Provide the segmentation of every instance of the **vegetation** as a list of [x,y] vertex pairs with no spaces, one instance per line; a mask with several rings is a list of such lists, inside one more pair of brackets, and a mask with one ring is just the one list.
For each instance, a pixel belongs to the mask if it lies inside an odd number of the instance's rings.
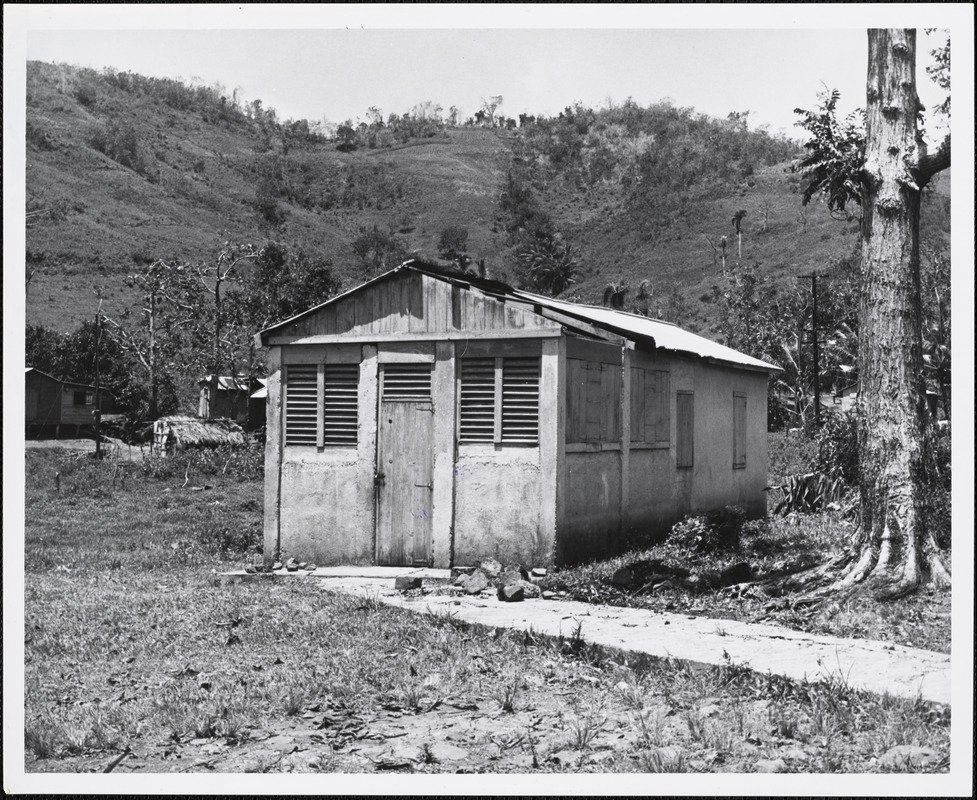
[[[933,473],[924,374],[919,236],[922,188],[940,171],[950,166],[950,142],[946,139],[934,154],[928,153],[919,126],[922,110],[916,91],[916,31],[909,29],[870,29],[868,37],[868,83],[864,138],[853,124],[838,125],[834,120],[836,94],[823,99],[820,114],[805,113],[804,123],[813,135],[801,169],[807,181],[806,200],[823,191],[833,209],[857,206],[861,214],[862,244],[861,270],[863,294],[859,309],[858,369],[862,384],[872,389],[861,394],[858,424],[860,519],[858,542],[844,568],[819,577],[834,578],[826,591],[832,594],[864,585],[880,597],[896,597],[915,591],[925,578],[946,586],[951,580],[923,508]],[[941,50],[937,76],[949,83],[949,37]]]
[[[59,450],[30,450],[27,458],[24,768],[33,772],[134,771],[317,772],[527,772],[753,771],[780,757],[787,772],[947,771],[950,712],[923,702],[857,693],[839,675],[821,684],[797,683],[730,665],[708,669],[629,656],[588,646],[572,631],[561,640],[471,627],[446,616],[419,615],[388,608],[370,598],[329,594],[310,579],[215,585],[210,572],[239,566],[260,541],[260,449],[162,459],[101,461]],[[898,744],[926,746],[935,753],[926,765],[881,765],[879,757]],[[849,608],[843,619],[857,627],[860,612]]]
[[[543,580],[543,587],[578,601],[693,614],[712,618],[771,623],[814,633],[888,641],[948,653],[950,646],[949,593],[931,591],[897,604],[865,598],[855,600],[841,595],[818,605],[805,604],[806,590],[801,581],[793,582],[793,575],[803,576],[805,570],[844,555],[856,528],[850,518],[840,511],[774,517],[765,521],[744,522],[733,508],[722,514],[690,517],[677,523],[664,540],[650,547],[642,545],[618,557],[552,573]],[[660,559],[667,569],[685,569],[698,578],[687,584],[673,580],[645,587],[623,587],[612,580],[618,571],[631,565]],[[746,585],[716,590],[717,582],[726,570],[738,570]],[[948,545],[948,525],[941,540]]]

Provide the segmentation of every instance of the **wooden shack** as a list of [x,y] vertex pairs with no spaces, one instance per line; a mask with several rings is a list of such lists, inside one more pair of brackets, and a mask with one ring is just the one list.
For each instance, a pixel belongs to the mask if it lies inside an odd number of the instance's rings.
[[530,565],[572,564],[616,553],[637,535],[663,534],[683,515],[737,504],[755,518],[766,514],[767,449],[766,426],[767,380],[775,367],[664,322],[605,308],[574,304],[517,290],[498,282],[452,273],[414,261],[258,334],[255,342],[269,348],[264,530],[265,560],[293,557],[321,564],[468,565],[487,557]]
[[253,378],[249,380],[246,376],[220,376],[211,374],[205,376],[198,381],[199,396],[198,415],[203,420],[230,419],[247,428],[261,427],[265,421],[265,404],[260,392],[265,382],[261,379]]
[[[56,439],[63,434],[77,436],[86,430],[94,431],[96,403],[96,391],[94,386],[61,380],[31,367],[25,367],[25,434],[28,438],[53,435]],[[100,411],[108,413],[114,410],[114,402],[110,393],[103,388],[98,391]]]

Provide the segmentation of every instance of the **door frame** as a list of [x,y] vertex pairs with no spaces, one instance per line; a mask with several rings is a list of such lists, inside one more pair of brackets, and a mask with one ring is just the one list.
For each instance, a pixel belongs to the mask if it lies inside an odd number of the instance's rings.
[[[382,449],[381,445],[382,429],[382,410],[384,402],[400,402],[429,405],[432,418],[431,454],[430,475],[432,501],[433,497],[435,451],[434,450],[434,422],[436,418],[437,408],[434,398],[434,374],[435,360],[433,351],[428,353],[423,345],[419,347],[415,345],[400,346],[387,344],[388,349],[381,345],[378,351],[376,407],[376,437],[374,451],[374,563],[380,565],[381,541],[381,487],[376,483],[377,477],[381,472]],[[431,394],[429,399],[408,401],[384,400],[384,373],[387,366],[392,364],[413,365],[428,365],[431,375]],[[399,566],[417,567],[433,565],[434,559],[434,522],[433,513],[429,516],[428,557],[424,565],[412,563]]]

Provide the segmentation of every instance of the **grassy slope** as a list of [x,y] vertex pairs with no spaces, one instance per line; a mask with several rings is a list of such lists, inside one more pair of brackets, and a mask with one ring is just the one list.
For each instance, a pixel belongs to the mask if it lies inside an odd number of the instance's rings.
[[[237,462],[224,474],[202,475],[198,464],[185,487],[183,470],[160,463],[147,476],[139,463],[121,467],[128,477],[122,482],[111,460],[100,464],[79,453],[28,450],[26,462],[25,707],[26,770],[44,772],[102,771],[129,747],[116,772],[372,772],[391,769],[420,772],[752,772],[771,759],[786,772],[946,771],[949,763],[949,712],[926,704],[852,692],[843,682],[801,685],[731,666],[709,669],[631,659],[582,645],[577,639],[553,642],[522,634],[501,634],[385,607],[367,597],[333,597],[305,579],[214,587],[210,570],[239,566],[243,554],[220,549],[220,544],[243,543],[260,529],[260,485],[255,477],[239,478]],[[883,766],[875,760],[896,744],[932,747],[936,760],[922,770]]]
[[[215,125],[194,112],[178,112],[156,99],[126,93],[102,83],[91,110],[76,100],[62,74],[48,64],[29,68],[28,123],[50,135],[51,150],[28,143],[27,197],[29,209],[63,205],[57,220],[42,214],[27,228],[27,249],[47,254],[30,285],[26,318],[66,332],[93,313],[92,285],[106,286],[110,315],[131,300],[120,280],[138,261],[160,256],[205,260],[226,237],[262,243],[272,237],[329,257],[348,288],[363,279],[352,250],[353,240],[364,226],[399,231],[408,249],[434,256],[439,234],[448,224],[463,225],[469,230],[469,253],[476,259],[485,258],[492,275],[515,280],[516,259],[496,221],[499,186],[512,134],[479,129],[453,129],[440,139],[416,141],[390,149],[339,153],[333,144],[296,144],[284,155],[280,140],[265,144],[253,125]],[[708,241],[728,235],[730,264],[736,259],[736,240],[730,220],[737,209],[748,210],[744,225],[742,261],[759,261],[777,284],[794,289],[797,276],[824,267],[856,246],[857,226],[832,220],[821,203],[808,208],[806,228],[799,218],[800,204],[785,164],[757,171],[753,186],[707,200],[657,238],[643,239],[625,211],[623,195],[611,186],[585,192],[555,190],[542,197],[544,206],[580,253],[584,279],[572,291],[586,301],[598,302],[608,281],[624,280],[634,289],[647,277],[662,305],[676,288],[690,306],[683,322],[704,334],[716,330],[716,309],[706,298],[721,278]],[[313,210],[283,201],[285,225],[277,229],[256,213],[253,204],[260,173],[278,159],[285,165],[285,181],[315,201],[328,186],[351,176],[354,190],[381,196],[381,201]],[[155,183],[113,162],[87,144],[92,124],[120,119],[134,126]],[[948,228],[948,176],[939,183],[940,199],[924,204],[924,244],[939,240]],[[769,226],[761,232],[759,205],[770,207]]]

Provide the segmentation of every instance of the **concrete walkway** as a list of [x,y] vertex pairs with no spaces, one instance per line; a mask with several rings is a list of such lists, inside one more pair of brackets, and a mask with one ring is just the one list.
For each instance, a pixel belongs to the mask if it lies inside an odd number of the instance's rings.
[[[489,590],[478,596],[430,593],[404,595],[394,589],[394,578],[402,574],[426,578],[448,578],[447,569],[347,568],[320,568],[310,573],[276,573],[322,578],[323,589],[375,598],[388,605],[416,611],[449,614],[462,621],[494,627],[518,629],[551,636],[572,636],[578,630],[585,642],[665,658],[715,665],[731,661],[761,673],[778,674],[797,680],[845,682],[853,688],[950,704],[950,655],[876,641],[814,635],[775,626],[561,600],[532,599],[515,603],[502,603]],[[237,572],[226,577],[252,578]]]

